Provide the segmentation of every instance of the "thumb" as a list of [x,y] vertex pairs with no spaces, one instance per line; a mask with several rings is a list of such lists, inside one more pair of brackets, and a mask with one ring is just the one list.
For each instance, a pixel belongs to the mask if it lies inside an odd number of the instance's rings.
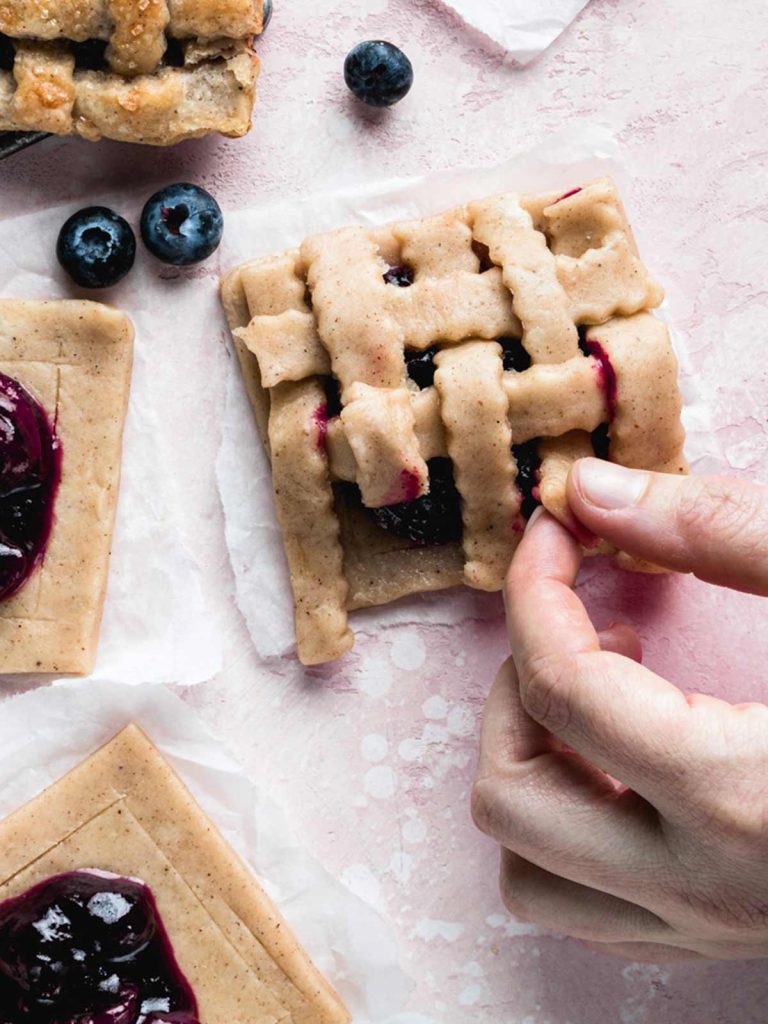
[[568,479],[567,496],[570,508],[579,521],[596,535],[632,555],[680,572],[691,572],[703,580],[735,589],[768,596],[768,488],[748,484],[736,478],[720,477],[689,477],[633,470],[605,461],[589,458],[575,462]]

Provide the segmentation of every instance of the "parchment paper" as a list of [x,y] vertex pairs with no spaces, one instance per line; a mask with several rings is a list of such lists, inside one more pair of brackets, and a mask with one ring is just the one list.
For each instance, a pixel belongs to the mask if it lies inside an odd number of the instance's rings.
[[5,701],[0,723],[0,817],[5,817],[80,762],[132,721],[140,725],[190,788],[199,803],[250,866],[279,907],[321,971],[329,977],[347,1003],[356,1024],[435,1024],[421,1015],[400,1012],[412,986],[397,964],[397,947],[392,930],[375,911],[328,874],[303,848],[282,811],[258,785],[246,778],[223,746],[215,740],[183,701],[164,686],[67,682]]
[[[130,315],[137,329],[134,365],[123,452],[122,479],[102,632],[94,678],[121,681],[171,681],[192,685],[216,674],[222,662],[222,642],[206,597],[200,561],[193,552],[204,532],[182,471],[189,452],[188,435],[213,422],[213,412],[192,424],[181,402],[187,389],[196,385],[201,396],[193,406],[202,409],[211,398],[217,376],[206,367],[212,356],[200,354],[208,336],[217,339],[220,331],[216,263],[207,269],[202,288],[198,279],[165,278],[159,265],[140,249],[134,271],[115,289],[87,292],[74,289],[52,257],[59,228],[80,203],[3,220],[0,248],[0,279],[3,298],[85,298],[114,304]],[[123,196],[108,194],[90,197],[95,204],[110,205],[131,219],[136,219]],[[201,461],[205,451],[204,439],[195,442]],[[212,433],[213,452],[219,435]],[[221,352],[221,378],[226,360]],[[186,529],[191,519],[196,532]]]
[[567,27],[587,4],[588,0],[442,0],[444,5],[456,11],[465,22],[506,49],[515,60],[522,64],[527,64],[547,48]]

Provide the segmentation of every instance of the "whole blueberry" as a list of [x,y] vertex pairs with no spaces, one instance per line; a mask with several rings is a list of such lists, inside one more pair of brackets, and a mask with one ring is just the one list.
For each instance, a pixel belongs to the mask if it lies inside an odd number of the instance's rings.
[[164,188],[151,197],[144,208],[141,219],[141,233],[144,243],[151,253],[163,262],[178,266],[192,265],[207,259],[219,246],[223,232],[223,216],[218,203],[207,191],[193,184],[179,183]]
[[407,56],[395,45],[385,41],[374,40],[359,43],[347,55],[344,66],[344,73],[346,84],[356,97],[372,107],[389,107],[400,101],[409,91],[413,82],[413,67]]
[[136,240],[130,225],[110,208],[93,206],[81,210],[74,214],[65,222],[59,234],[56,249],[58,261],[76,283],[83,288],[105,288],[114,285],[124,277],[133,266],[136,252]]
[[273,0],[264,0],[262,12],[262,33],[266,30],[271,20],[273,13]]

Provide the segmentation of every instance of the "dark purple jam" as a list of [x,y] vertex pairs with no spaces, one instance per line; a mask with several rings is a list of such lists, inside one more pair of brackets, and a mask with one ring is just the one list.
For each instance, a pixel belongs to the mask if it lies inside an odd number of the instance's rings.
[[80,871],[55,876],[0,904],[0,1024],[198,1024],[196,998],[179,968],[150,889],[139,881],[88,871]]
[[43,559],[53,525],[55,500],[61,474],[61,448],[54,429],[41,405],[18,382],[0,373],[0,599],[8,598],[21,588]]
[[517,466],[517,474],[516,483],[521,495],[521,513],[524,518],[528,519],[541,502],[539,497],[540,467],[541,462],[538,452],[539,439],[537,438],[522,444],[512,446],[512,450]]
[[408,265],[405,264],[389,268],[383,275],[384,281],[388,284],[400,287],[410,287],[414,281],[414,273],[413,268]]
[[436,369],[434,358],[438,349],[434,346],[422,351],[411,349],[405,349],[404,356],[407,373],[421,390],[425,389],[433,385]]
[[[430,489],[428,494],[405,501],[375,509],[366,509],[379,527],[398,536],[406,538],[421,546],[446,544],[461,539],[462,529],[461,500],[454,482],[451,459],[445,458],[435,458],[428,461]],[[360,503],[359,492],[356,487],[356,500]]]
[[498,342],[502,348],[503,367],[505,371],[516,372],[523,372],[531,366],[531,358],[523,345],[522,340],[514,338],[499,338]]

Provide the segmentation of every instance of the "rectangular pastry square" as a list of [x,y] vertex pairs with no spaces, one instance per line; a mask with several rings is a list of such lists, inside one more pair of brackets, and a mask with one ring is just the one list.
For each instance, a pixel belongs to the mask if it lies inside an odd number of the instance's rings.
[[105,137],[127,142],[167,145],[215,132],[234,137],[243,136],[250,128],[259,63],[252,50],[253,38],[263,29],[263,0],[81,0],[10,0],[0,4],[0,130],[51,132],[60,135],[78,135],[93,141]]
[[[677,367],[666,326],[650,312],[664,297],[642,264],[614,182],[601,178],[565,194],[499,195],[430,218],[377,228],[349,227],[308,239],[298,249],[247,263],[225,277],[222,294],[248,391],[271,463],[276,501],[294,591],[299,658],[309,665],[338,657],[352,646],[347,611],[463,583],[480,590],[498,591],[528,514],[538,502],[567,523],[565,483],[572,462],[593,452],[632,467],[686,473]],[[620,564],[643,569],[619,554]]]
[[126,316],[106,306],[86,301],[32,301],[0,300],[0,373],[21,384],[41,405],[55,429],[56,442],[60,455],[60,481],[54,500],[51,532],[42,560],[22,587],[0,603],[0,674],[26,672],[86,674],[94,665],[106,585],[113,527],[119,487],[123,426],[127,408],[132,361],[133,327]]
[[210,822],[175,773],[138,728],[133,725],[28,804],[0,823],[0,901],[14,898],[47,880],[70,872],[97,871],[141,881],[150,888],[169,937],[178,966],[195,993],[201,1024],[347,1024],[349,1017],[335,992],[317,971],[262,888]]

